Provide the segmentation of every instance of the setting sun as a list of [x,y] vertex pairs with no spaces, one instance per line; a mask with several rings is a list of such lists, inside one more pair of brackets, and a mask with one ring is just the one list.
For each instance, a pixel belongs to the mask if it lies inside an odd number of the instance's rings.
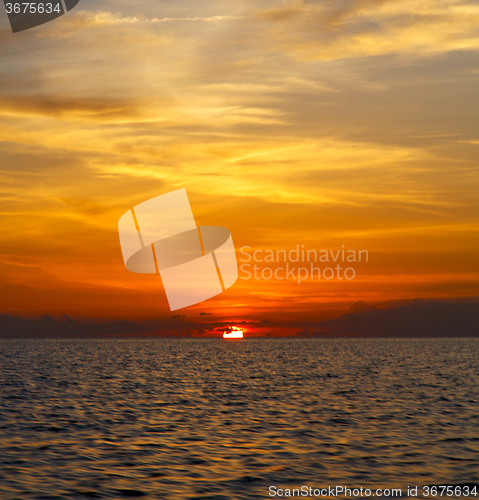
[[236,327],[231,327],[230,331],[228,333],[226,330],[223,334],[223,338],[243,338],[243,330],[240,329]]

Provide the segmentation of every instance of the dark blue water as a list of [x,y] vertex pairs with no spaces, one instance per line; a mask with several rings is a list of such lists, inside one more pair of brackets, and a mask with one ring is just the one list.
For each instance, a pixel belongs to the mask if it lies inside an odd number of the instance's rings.
[[157,339],[153,340],[80,340],[0,341],[0,385],[2,392],[0,419],[0,500],[93,498],[218,499],[268,498],[268,488],[324,487],[341,484],[356,487],[385,488],[432,485],[458,485],[479,483],[479,339],[381,340],[248,339],[236,341],[217,339]]

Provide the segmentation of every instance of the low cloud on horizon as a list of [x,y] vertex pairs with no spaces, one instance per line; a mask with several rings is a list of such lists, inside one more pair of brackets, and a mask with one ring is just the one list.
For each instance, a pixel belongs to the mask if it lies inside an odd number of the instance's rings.
[[37,319],[15,317],[8,315],[0,315],[0,337],[13,339],[30,338],[120,338],[131,337],[150,338],[163,337],[186,338],[192,337],[201,338],[221,337],[223,331],[229,331],[232,326],[240,327],[245,330],[245,337],[345,338],[356,337],[479,337],[479,301],[455,302],[414,300],[406,304],[383,304],[378,307],[359,302],[352,306],[350,310],[336,319],[321,321],[259,321],[227,322],[218,320],[198,322],[191,318],[179,315],[153,321],[139,322],[126,321],[94,322],[78,322],[67,316],[57,320],[47,315]]

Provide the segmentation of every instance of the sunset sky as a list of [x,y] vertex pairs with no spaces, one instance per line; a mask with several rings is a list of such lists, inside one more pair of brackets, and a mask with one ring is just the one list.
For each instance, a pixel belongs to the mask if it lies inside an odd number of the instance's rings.
[[230,290],[204,303],[178,312],[190,318],[206,311],[216,318],[245,319],[333,318],[356,302],[383,303],[421,298],[450,299],[479,297],[479,3],[465,0],[223,1],[81,0],[77,8],[59,19],[28,31],[12,34],[3,5],[0,9],[0,314],[70,316],[75,318],[144,320],[172,316],[159,276],[128,273],[123,264],[116,225],[123,212],[147,199],[185,187],[198,225],[220,225],[230,229],[236,249],[317,249],[367,249],[370,262],[357,264],[354,281],[239,280]]

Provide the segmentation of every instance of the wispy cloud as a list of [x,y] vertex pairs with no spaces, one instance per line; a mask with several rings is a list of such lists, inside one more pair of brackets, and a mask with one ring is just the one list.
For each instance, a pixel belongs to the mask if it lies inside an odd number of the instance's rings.
[[260,12],[259,17],[271,24],[270,33],[283,50],[288,50],[298,57],[329,60],[357,57],[375,56],[385,54],[403,54],[409,57],[419,57],[457,50],[479,50],[479,7],[476,2],[452,0],[425,0],[418,2],[410,0],[403,1],[391,0],[353,0],[345,2],[309,2],[295,0],[279,7],[266,9]]
[[197,17],[178,17],[150,18],[139,16],[129,17],[131,16],[123,16],[106,11],[98,11],[94,13],[83,10],[75,12],[75,16],[70,22],[77,25],[79,24],[84,26],[89,25],[93,26],[96,25],[104,26],[109,25],[134,24],[162,23],[179,22],[194,22],[198,21],[205,22],[218,22],[232,20],[245,19],[245,16],[238,16],[218,15],[207,17],[195,16]]

